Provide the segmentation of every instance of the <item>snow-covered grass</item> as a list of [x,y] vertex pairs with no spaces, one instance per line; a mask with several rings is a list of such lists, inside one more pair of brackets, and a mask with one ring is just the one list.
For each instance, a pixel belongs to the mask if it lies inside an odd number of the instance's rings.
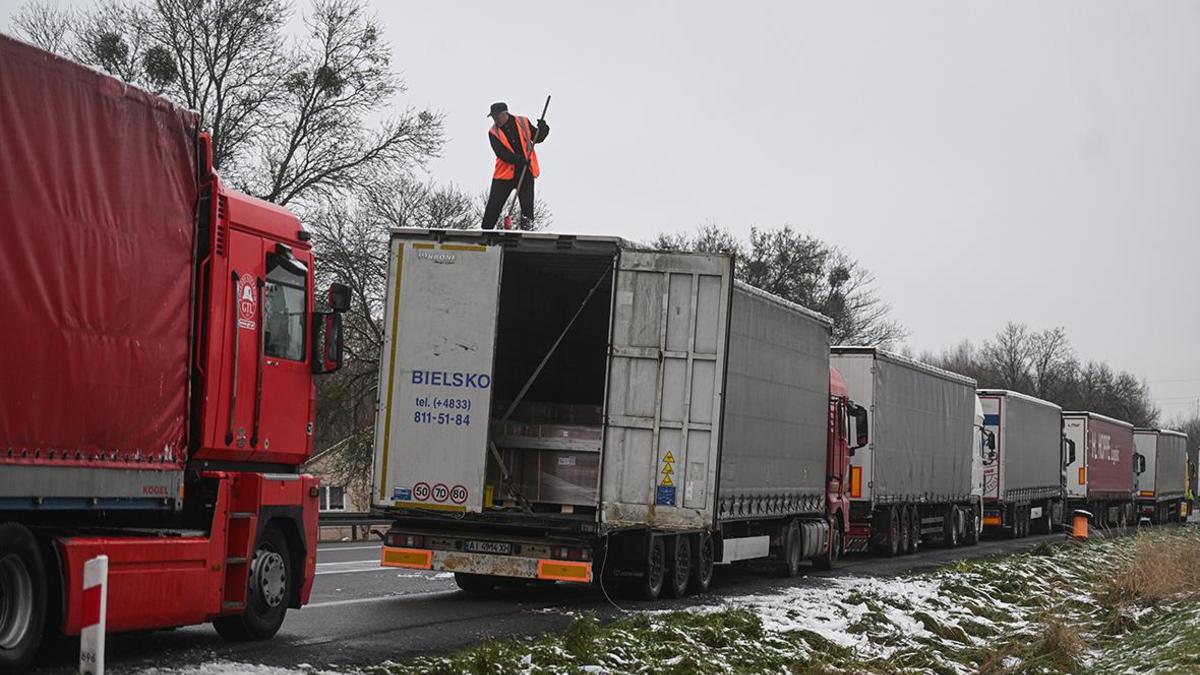
[[[604,625],[588,614],[579,617],[560,635],[488,642],[451,656],[422,658],[405,664],[385,664],[369,673],[635,673],[644,672],[707,673],[748,672],[817,673],[1031,673],[1200,672],[1200,584],[1200,529],[1190,527],[1156,531],[1131,538],[1040,546],[1029,554],[957,563],[928,573],[889,579],[850,577],[823,580],[766,594],[727,598],[722,603],[673,612],[644,612]],[[1149,569],[1157,580],[1145,581]]]

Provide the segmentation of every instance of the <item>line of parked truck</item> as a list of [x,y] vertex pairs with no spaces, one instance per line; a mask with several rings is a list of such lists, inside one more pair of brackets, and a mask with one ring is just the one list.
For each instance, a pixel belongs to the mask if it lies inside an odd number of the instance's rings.
[[806,559],[828,568],[845,552],[873,550],[888,556],[913,553],[925,544],[972,545],[990,530],[1015,538],[1055,530],[1076,511],[1088,512],[1098,526],[1124,526],[1143,515],[1155,523],[1182,519],[1194,473],[1182,433],[1140,428],[1090,412],[1064,412],[1055,404],[1011,391],[978,389],[975,380],[871,346],[831,346],[831,322],[826,317],[738,282],[729,255],[653,251],[610,237],[528,233],[397,229],[391,234],[385,343],[381,363],[372,503],[395,519],[382,549],[382,565],[454,572],[460,588],[479,593],[532,580],[610,583],[645,598],[704,591],[717,564],[760,560],[791,577]]
[[[391,236],[372,497],[374,508],[395,518],[382,551],[382,565],[449,571],[472,593],[533,581],[603,582],[645,597],[704,591],[716,564],[758,560],[794,576],[805,559],[828,568],[846,551],[913,552],[926,543],[973,544],[990,528],[1016,535],[1051,529],[1077,507],[1108,524],[1124,524],[1141,513],[1159,522],[1177,518],[1189,493],[1186,439],[1176,432],[1148,430],[1004,391],[976,391],[975,381],[876,348],[831,346],[830,319],[736,281],[729,255],[649,251],[612,237],[407,229]],[[317,376],[341,367],[341,313],[349,307],[350,289],[336,284],[320,297],[310,236],[288,210],[230,190],[212,164],[212,142],[196,114],[102,74],[0,34],[0,223],[0,302],[8,322],[0,341],[0,672],[21,672],[49,633],[76,635],[106,607],[108,631],[143,630],[209,622],[234,641],[267,638],[310,596],[315,573],[319,485],[301,469],[313,450]],[[83,589],[84,566],[98,555],[108,556],[107,604]]]

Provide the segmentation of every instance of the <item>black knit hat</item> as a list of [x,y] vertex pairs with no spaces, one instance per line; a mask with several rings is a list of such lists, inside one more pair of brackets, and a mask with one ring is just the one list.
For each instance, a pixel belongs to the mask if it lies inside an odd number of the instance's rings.
[[508,108],[506,103],[502,102],[498,102],[491,104],[489,113],[487,117],[493,117],[502,112],[508,112]]

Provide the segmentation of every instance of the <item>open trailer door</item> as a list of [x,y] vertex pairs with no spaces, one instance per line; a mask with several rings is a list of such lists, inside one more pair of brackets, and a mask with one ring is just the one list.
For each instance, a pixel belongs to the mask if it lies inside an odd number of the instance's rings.
[[608,377],[602,487],[604,498],[602,520],[612,526],[647,523],[663,527],[702,527],[711,523],[715,496],[732,274],[732,258],[722,255],[652,252],[622,250],[618,266]]
[[391,240],[384,341],[381,358],[379,406],[376,422],[373,502],[374,506],[477,513],[482,511],[492,390],[502,250],[498,245],[432,241],[426,236],[408,236],[398,231]]

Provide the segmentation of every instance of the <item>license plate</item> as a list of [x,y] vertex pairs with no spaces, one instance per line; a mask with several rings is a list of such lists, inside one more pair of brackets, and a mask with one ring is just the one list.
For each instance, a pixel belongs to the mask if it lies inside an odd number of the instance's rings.
[[466,552],[506,555],[511,555],[513,551],[513,546],[511,543],[501,542],[477,541],[465,541],[463,547]]

